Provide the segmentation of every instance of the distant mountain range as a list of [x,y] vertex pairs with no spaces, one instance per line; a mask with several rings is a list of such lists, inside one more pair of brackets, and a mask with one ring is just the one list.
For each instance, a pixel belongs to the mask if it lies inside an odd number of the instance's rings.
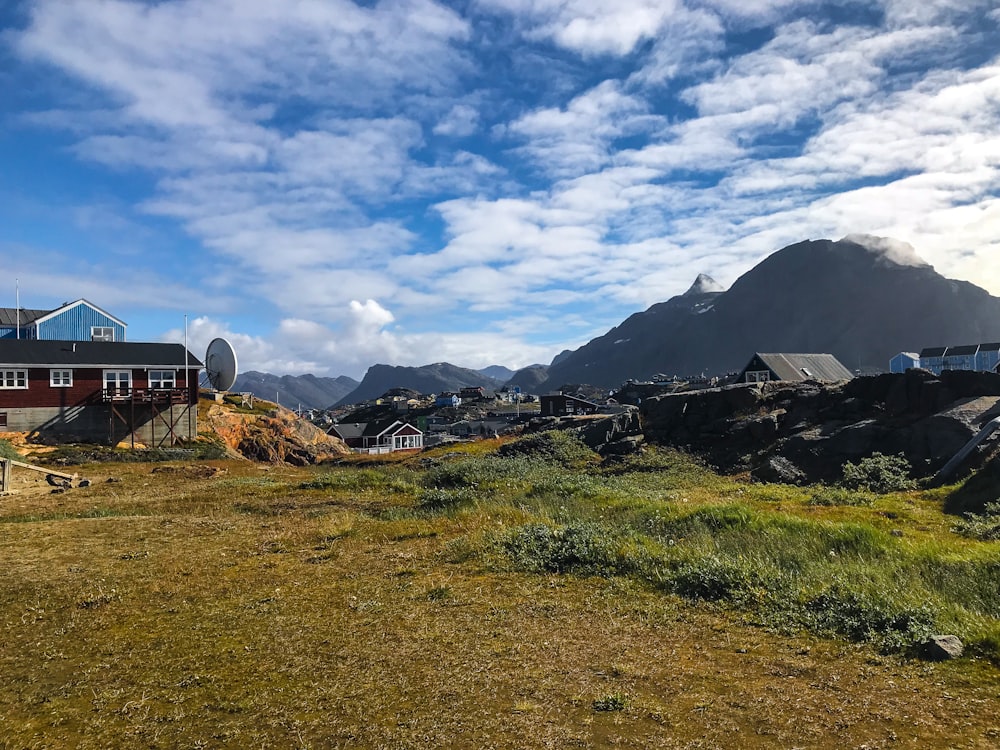
[[[445,391],[457,391],[464,387],[481,387],[495,389],[503,385],[503,381],[486,375],[479,371],[463,368],[447,363],[436,363],[420,367],[406,367],[377,364],[370,367],[358,387],[337,401],[336,405],[354,404],[377,398],[393,388],[401,387],[411,389],[423,394],[438,393]],[[513,373],[505,368],[500,368],[507,373]]]
[[476,371],[441,362],[421,367],[371,366],[360,384],[350,378],[280,377],[257,373],[242,374],[233,390],[247,390],[270,400],[276,392],[284,405],[316,408],[367,401],[399,386],[423,393],[438,393],[472,385],[494,389],[506,384],[529,393],[544,393],[571,382],[613,388],[630,379],[646,380],[656,375],[717,375],[740,370],[756,352],[831,353],[851,370],[884,371],[895,353],[931,347],[1000,341],[1000,299],[971,283],[945,279],[903,242],[863,235],[851,235],[839,241],[821,240],[799,242],[777,251],[741,277],[726,291],[707,275],[700,275],[685,293],[640,312],[575,351],[562,351],[548,366],[536,364],[514,372],[500,365]]
[[851,370],[885,371],[892,356],[901,351],[919,351],[926,347],[1000,341],[1000,299],[971,283],[946,279],[919,258],[910,245],[887,239],[853,234],[841,240],[804,241],[778,250],[737,280],[727,292],[703,275],[686,293],[633,315],[604,335],[551,363],[543,388],[572,382],[614,387],[630,378],[645,379],[655,375],[721,374],[742,369],[756,352],[831,353]]
[[238,375],[232,391],[253,393],[256,397],[271,401],[277,400],[282,406],[294,409],[300,406],[305,409],[325,409],[358,387],[358,381],[346,376],[340,376],[335,378],[314,376],[310,374],[298,376],[279,376],[253,371],[249,371]]

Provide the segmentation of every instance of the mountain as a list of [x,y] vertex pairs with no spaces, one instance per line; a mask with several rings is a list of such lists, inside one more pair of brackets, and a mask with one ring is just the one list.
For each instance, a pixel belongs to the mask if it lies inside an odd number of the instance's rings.
[[534,364],[519,370],[511,375],[505,384],[512,388],[516,386],[521,388],[522,392],[535,394],[539,393],[539,386],[547,381],[549,367],[541,364]]
[[633,315],[604,335],[553,362],[549,368],[547,384],[582,382],[614,388],[629,378],[644,379],[660,373],[668,375],[719,374],[740,370],[755,352],[832,353],[851,369],[886,371],[889,359],[900,351],[919,351],[924,347],[980,343],[1000,340],[1000,299],[971,283],[946,279],[920,259],[912,247],[898,241],[864,235],[850,235],[841,240],[803,241],[775,252],[737,280],[727,292],[702,275],[686,293]]
[[457,391],[461,388],[481,386],[485,388],[494,389],[501,386],[502,382],[484,375],[477,371],[459,367],[448,363],[436,363],[419,367],[407,367],[378,364],[371,366],[358,387],[340,399],[335,405],[354,404],[377,398],[393,388],[408,388],[424,394],[437,393],[444,391]]
[[239,392],[252,392],[256,397],[271,401],[277,399],[280,404],[293,409],[299,406],[310,409],[324,409],[358,387],[358,381],[346,376],[340,376],[336,378],[314,376],[310,374],[299,376],[279,376],[253,371],[249,371],[238,375],[232,391]]
[[499,365],[495,365],[482,369],[478,370],[479,373],[494,380],[505,382],[509,380],[515,373],[514,371],[506,367]]

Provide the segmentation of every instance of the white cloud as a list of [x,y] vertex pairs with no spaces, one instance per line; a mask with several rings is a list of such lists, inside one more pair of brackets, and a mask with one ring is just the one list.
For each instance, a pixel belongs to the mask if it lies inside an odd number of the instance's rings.
[[433,133],[440,135],[462,137],[472,135],[479,128],[479,113],[475,108],[465,104],[457,104],[451,108],[447,114],[434,126]]
[[600,0],[479,0],[479,5],[513,14],[525,20],[529,24],[524,33],[530,38],[549,38],[561,46],[587,54],[627,54],[643,41],[655,37],[682,5],[678,0],[619,0],[613,3]]

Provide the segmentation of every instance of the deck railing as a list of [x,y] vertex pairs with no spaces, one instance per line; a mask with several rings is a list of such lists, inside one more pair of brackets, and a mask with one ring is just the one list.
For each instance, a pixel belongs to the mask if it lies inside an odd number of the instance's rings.
[[109,387],[102,390],[102,401],[109,402],[164,403],[177,404],[186,403],[189,391],[185,388],[159,388],[153,389],[147,388],[117,387]]

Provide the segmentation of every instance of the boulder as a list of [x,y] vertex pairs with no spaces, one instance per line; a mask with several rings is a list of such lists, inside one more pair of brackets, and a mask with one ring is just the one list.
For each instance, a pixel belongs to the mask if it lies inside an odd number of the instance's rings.
[[933,635],[925,645],[925,655],[930,659],[938,661],[945,660],[956,659],[962,656],[964,649],[963,643],[957,636],[951,635]]

